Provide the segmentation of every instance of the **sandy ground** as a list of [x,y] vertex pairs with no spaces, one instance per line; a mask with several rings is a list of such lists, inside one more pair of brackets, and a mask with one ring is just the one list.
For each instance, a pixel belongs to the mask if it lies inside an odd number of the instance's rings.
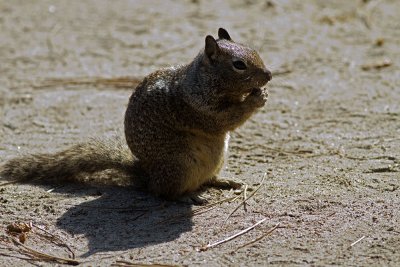
[[[71,79],[97,77],[111,78],[125,76],[140,78],[160,67],[188,62],[202,49],[206,34],[216,35],[218,27],[225,27],[234,39],[251,45],[257,49],[275,76],[269,87],[269,102],[265,108],[232,134],[229,157],[222,176],[238,179],[255,189],[266,171],[265,183],[248,203],[246,212],[242,207],[224,223],[225,218],[241,201],[222,203],[203,213],[190,215],[198,207],[159,200],[131,188],[66,185],[61,186],[9,185],[0,187],[0,231],[2,237],[8,224],[18,221],[29,222],[60,238],[63,242],[43,236],[44,232],[36,228],[28,236],[25,245],[49,254],[68,258],[72,254],[60,243],[66,243],[84,265],[109,265],[121,260],[138,263],[157,263],[183,265],[236,266],[272,265],[351,266],[400,266],[400,38],[400,3],[395,0],[371,1],[133,1],[1,1],[0,6],[0,162],[21,154],[56,150],[94,136],[121,135],[124,110],[132,90],[104,84],[64,84],[47,80],[53,78]],[[28,256],[9,249],[11,245],[0,237],[0,266],[55,265],[41,261],[27,261]],[[229,242],[204,251],[198,251],[204,245],[221,240],[250,226],[264,218],[264,222],[253,230]],[[206,193],[212,203],[234,196],[234,192],[209,189]],[[277,229],[257,242],[242,246],[267,232],[279,222]]]

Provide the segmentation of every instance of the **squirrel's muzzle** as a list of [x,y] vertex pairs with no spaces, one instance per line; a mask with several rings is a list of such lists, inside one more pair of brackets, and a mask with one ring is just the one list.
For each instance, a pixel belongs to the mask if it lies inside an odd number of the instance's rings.
[[265,72],[264,70],[266,76],[267,82],[271,81],[272,79],[272,75],[271,71],[270,71],[266,69],[265,68]]

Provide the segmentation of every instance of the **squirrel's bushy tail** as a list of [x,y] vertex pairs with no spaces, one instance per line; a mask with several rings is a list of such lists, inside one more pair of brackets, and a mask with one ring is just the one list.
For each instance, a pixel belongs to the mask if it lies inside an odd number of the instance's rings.
[[114,169],[128,173],[134,171],[135,159],[128,147],[122,140],[114,139],[100,140],[92,139],[85,143],[80,143],[72,146],[64,150],[54,153],[48,153],[29,155],[15,158],[8,161],[0,167],[0,176],[4,179],[25,182],[41,180],[42,181],[73,181],[80,180],[75,177],[82,173],[92,173],[108,169]]

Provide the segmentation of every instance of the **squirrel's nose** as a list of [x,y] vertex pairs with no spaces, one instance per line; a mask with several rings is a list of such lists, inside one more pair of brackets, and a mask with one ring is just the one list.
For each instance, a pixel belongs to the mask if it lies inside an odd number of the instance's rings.
[[272,77],[272,75],[271,71],[270,71],[266,69],[265,72],[267,81],[271,81]]

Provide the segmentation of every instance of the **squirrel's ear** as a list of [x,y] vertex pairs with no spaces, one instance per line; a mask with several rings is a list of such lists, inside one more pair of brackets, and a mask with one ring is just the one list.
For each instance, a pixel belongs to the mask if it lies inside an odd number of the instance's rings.
[[205,39],[205,53],[208,57],[209,59],[214,60],[215,60],[216,57],[219,49],[218,45],[216,41],[212,36],[208,35]]
[[223,28],[219,28],[218,33],[218,37],[221,39],[229,40],[230,41],[232,40],[228,32]]

